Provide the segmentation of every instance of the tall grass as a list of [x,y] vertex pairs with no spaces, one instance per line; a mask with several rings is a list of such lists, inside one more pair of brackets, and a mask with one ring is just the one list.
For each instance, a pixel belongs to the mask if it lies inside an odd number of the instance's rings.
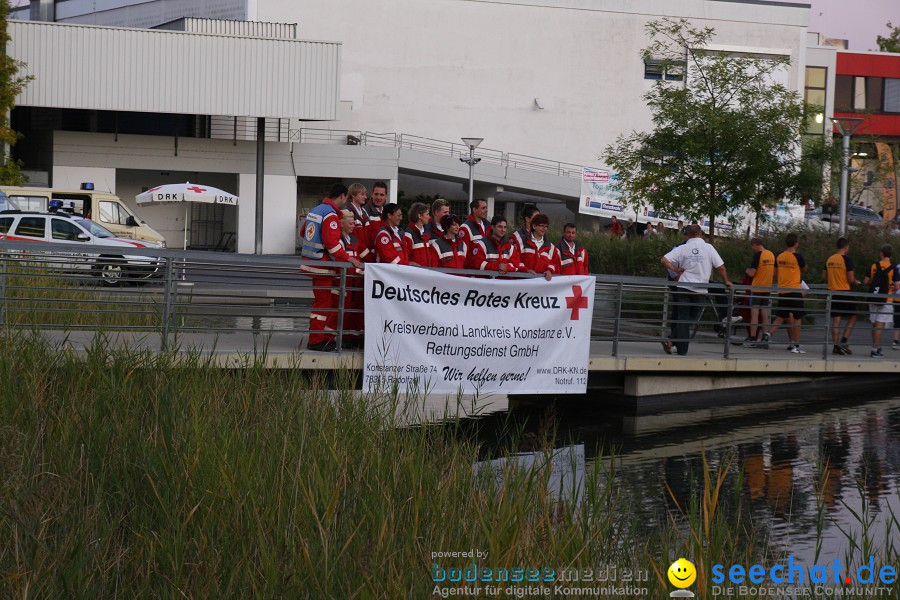
[[149,295],[143,291],[113,291],[99,287],[87,287],[82,279],[30,266],[21,268],[14,263],[7,273],[2,275],[5,293],[0,299],[2,310],[2,324],[6,326],[64,327],[97,329],[123,327],[159,328],[161,323],[165,300],[162,295]]
[[[682,556],[695,561],[702,573],[698,590],[706,590],[712,564],[766,560],[750,524],[741,517],[739,476],[731,489],[725,476],[736,471],[731,461],[703,465],[703,482],[687,501],[653,526],[633,520],[633,507],[624,502],[612,457],[599,456],[587,469],[562,469],[569,493],[554,493],[554,472],[561,464],[552,429],[513,441],[492,468],[472,469],[484,458],[476,433],[454,421],[398,427],[397,398],[354,394],[349,373],[332,393],[298,369],[266,370],[260,360],[249,357],[241,369],[216,369],[207,358],[109,350],[100,340],[82,357],[52,347],[39,338],[4,334],[0,366],[4,390],[0,400],[0,598],[423,598],[433,594],[432,567],[464,567],[470,562],[495,569],[522,567],[583,569],[611,565],[651,570],[648,597],[665,597],[670,589],[664,575],[670,561]],[[432,552],[487,550],[488,559],[435,559]],[[530,463],[514,452],[521,443],[536,451]]]

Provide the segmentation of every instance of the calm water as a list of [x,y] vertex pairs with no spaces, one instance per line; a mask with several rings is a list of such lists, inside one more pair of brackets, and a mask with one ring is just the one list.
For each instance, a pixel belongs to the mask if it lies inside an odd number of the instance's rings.
[[[598,456],[607,456],[612,448],[619,460],[617,476],[624,506],[633,506],[638,518],[650,525],[675,504],[665,491],[667,483],[680,505],[685,506],[692,490],[702,486],[702,452],[714,467],[731,455],[743,473],[741,488],[743,504],[773,550],[789,552],[810,562],[816,558],[817,521],[820,513],[816,495],[821,489],[824,509],[823,543],[818,560],[848,557],[846,532],[861,540],[859,516],[870,523],[868,530],[875,548],[883,548],[888,537],[900,545],[900,525],[891,514],[900,519],[900,397],[800,402],[661,415],[637,418],[617,416],[567,403],[508,411],[502,402],[486,409],[496,411],[477,418],[479,435],[485,446],[485,457],[476,468],[497,467],[505,445],[504,432],[512,424],[525,428],[515,459],[529,464],[540,458],[534,451],[548,430],[554,428],[560,474],[554,493],[567,494],[584,479],[573,470],[590,469]],[[726,488],[731,494],[736,480],[735,468]],[[827,462],[828,476],[822,474]]]

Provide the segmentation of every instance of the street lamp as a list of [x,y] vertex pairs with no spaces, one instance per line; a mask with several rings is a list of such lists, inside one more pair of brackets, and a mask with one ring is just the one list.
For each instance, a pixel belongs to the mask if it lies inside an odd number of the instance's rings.
[[474,200],[474,165],[481,161],[481,158],[474,158],[474,150],[482,143],[483,138],[461,138],[464,143],[469,149],[469,154],[468,158],[464,157],[460,157],[460,161],[469,165],[469,206],[471,207]]
[[850,138],[863,122],[865,118],[847,117],[831,117],[834,126],[842,136],[842,151],[840,189],[840,206],[839,235],[843,237],[846,236],[847,223],[847,213],[849,201],[849,160]]

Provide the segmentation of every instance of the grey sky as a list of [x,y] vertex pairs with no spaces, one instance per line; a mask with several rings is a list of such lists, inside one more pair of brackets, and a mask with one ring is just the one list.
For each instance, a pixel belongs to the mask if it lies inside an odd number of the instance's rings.
[[900,0],[804,0],[811,5],[809,31],[819,33],[832,38],[848,39],[850,50],[877,50],[876,35],[886,36],[888,30],[885,24],[890,21],[896,26],[900,26]]

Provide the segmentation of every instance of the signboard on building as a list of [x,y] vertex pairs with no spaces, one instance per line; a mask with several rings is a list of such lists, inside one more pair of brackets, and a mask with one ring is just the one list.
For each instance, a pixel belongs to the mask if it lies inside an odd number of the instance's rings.
[[[640,223],[652,222],[655,226],[661,223],[668,229],[677,228],[679,220],[687,224],[691,221],[681,216],[665,214],[654,209],[652,205],[645,205],[636,209],[625,204],[622,192],[616,189],[617,176],[610,171],[593,168],[583,168],[579,213],[608,218],[615,216],[623,223],[630,219]],[[753,220],[748,220],[748,214],[744,211],[738,211],[738,227],[731,224],[726,215],[716,218],[716,230],[721,233],[739,230]],[[704,218],[700,224],[704,231],[708,232],[710,219]]]

